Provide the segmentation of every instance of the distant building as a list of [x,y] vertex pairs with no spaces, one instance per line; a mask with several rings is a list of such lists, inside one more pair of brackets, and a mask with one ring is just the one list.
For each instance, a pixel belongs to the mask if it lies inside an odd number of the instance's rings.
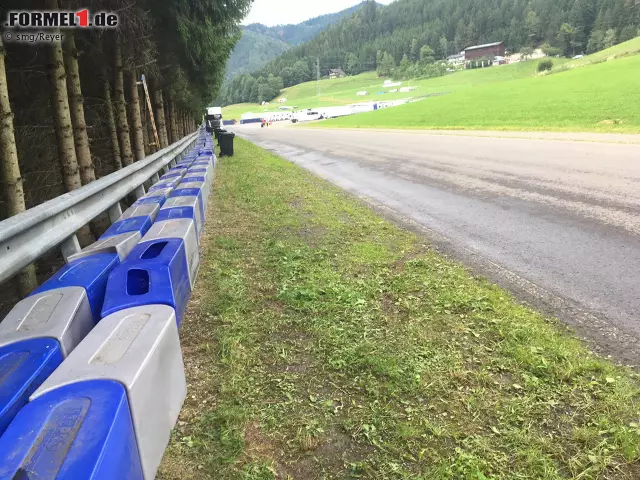
[[493,59],[495,56],[504,57],[506,52],[504,42],[497,42],[488,44],[469,47],[464,50],[465,61],[471,61],[479,58],[486,57]]
[[369,92],[367,91],[360,91],[356,93],[356,96],[368,96],[369,94]]
[[277,103],[285,103],[287,102],[287,98],[281,98],[277,100]]
[[330,69],[329,72],[329,78],[331,79],[342,78],[346,76],[346,75],[342,69]]
[[450,64],[455,66],[462,65],[465,63],[465,52],[462,52],[462,53],[454,55],[447,57],[447,62]]

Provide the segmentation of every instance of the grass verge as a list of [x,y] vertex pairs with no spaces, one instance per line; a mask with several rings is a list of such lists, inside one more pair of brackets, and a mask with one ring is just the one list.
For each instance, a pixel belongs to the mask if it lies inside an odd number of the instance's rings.
[[215,192],[203,245],[204,253],[199,282],[181,330],[189,387],[187,401],[161,469],[159,479],[388,478],[467,479],[640,479],[639,385],[637,375],[592,354],[549,319],[517,303],[508,293],[472,276],[466,269],[434,252],[420,237],[394,226],[346,194],[297,167],[239,139],[235,157],[222,160],[217,172]]

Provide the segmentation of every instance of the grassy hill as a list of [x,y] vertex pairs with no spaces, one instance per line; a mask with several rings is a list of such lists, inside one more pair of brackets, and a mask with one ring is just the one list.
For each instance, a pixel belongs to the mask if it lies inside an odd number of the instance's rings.
[[[444,94],[421,102],[390,109],[318,123],[319,127],[481,129],[531,130],[603,131],[640,132],[640,90],[637,85],[640,68],[640,44],[640,37],[579,60],[555,59],[554,74],[542,76],[536,74],[537,61],[523,62],[506,66],[464,71],[442,77],[404,83],[419,87],[417,96]],[[365,100],[388,100],[407,97],[406,93],[376,95],[382,88],[382,82],[373,72],[342,79],[321,81],[321,97],[316,96],[316,82],[310,82],[286,89],[281,96],[288,98],[287,105],[308,108],[326,105],[344,105],[364,100],[356,92],[367,89],[371,94]],[[256,105],[245,104],[224,108],[225,118],[239,118],[240,114],[248,111],[261,112],[265,109]]]
[[[325,79],[320,81],[320,96],[317,96],[317,82],[309,82],[297,85],[283,90],[279,98],[287,98],[287,105],[302,108],[311,108],[321,106],[345,105],[358,102],[374,100],[394,100],[408,97],[408,93],[387,93],[379,96],[377,92],[390,90],[382,87],[383,79],[377,78],[376,72],[368,72],[355,76],[332,80]],[[536,73],[537,61],[528,61],[496,68],[490,68],[478,70],[462,71],[448,76],[404,82],[403,85],[411,85],[419,88],[416,96],[435,94],[450,93],[479,84],[529,77]],[[246,103],[224,107],[224,118],[238,118],[242,113],[251,112],[262,112],[266,108],[256,104],[250,104]],[[371,93],[368,97],[358,97],[356,93],[365,89]],[[562,59],[556,59],[558,65],[564,64],[568,60]],[[266,109],[275,109],[275,105],[269,105]]]
[[461,89],[454,94],[386,110],[333,120],[323,123],[323,127],[471,129],[582,131],[640,132],[640,91],[638,80],[640,69],[640,55],[608,62],[589,65],[546,76],[539,76],[477,85],[469,89]]

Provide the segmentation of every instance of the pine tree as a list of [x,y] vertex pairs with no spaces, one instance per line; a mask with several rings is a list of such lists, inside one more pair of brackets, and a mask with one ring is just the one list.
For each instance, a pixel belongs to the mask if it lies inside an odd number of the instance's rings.
[[[5,66],[5,51],[2,39],[0,39],[0,158],[0,182],[6,203],[8,216],[18,215],[26,210],[23,182],[20,170],[14,132],[13,115],[10,104]],[[31,264],[17,275],[18,290],[21,296],[26,296],[37,287],[37,283],[35,266]]]

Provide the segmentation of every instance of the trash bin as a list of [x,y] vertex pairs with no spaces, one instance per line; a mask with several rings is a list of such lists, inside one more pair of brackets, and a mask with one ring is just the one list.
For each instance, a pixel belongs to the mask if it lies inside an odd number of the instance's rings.
[[219,137],[220,133],[227,132],[227,130],[225,129],[219,128],[214,130],[214,134],[215,140],[219,140]]
[[224,132],[219,135],[220,156],[234,156],[234,146],[233,144],[235,136],[234,132]]

